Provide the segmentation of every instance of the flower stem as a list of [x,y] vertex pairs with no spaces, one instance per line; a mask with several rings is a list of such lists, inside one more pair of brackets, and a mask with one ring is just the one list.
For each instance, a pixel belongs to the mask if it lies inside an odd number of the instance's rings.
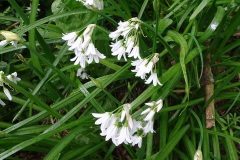
[[146,160],[151,160],[152,149],[153,135],[154,134],[150,133],[147,135],[147,143],[146,156]]

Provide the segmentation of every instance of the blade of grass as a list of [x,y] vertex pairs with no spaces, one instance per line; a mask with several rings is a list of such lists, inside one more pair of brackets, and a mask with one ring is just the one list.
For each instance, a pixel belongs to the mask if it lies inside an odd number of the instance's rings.
[[185,125],[187,126],[182,127],[179,131],[172,136],[172,138],[171,138],[163,149],[157,153],[153,155],[152,154],[152,159],[161,160],[163,160],[168,157],[168,155],[172,152],[174,148],[182,138],[188,130],[190,126],[189,125]]
[[[50,68],[45,75],[38,84],[35,88],[32,93],[33,96],[37,94],[46,82],[48,79],[53,70],[54,69]],[[65,44],[59,52],[59,53],[56,59],[53,63],[53,67],[54,66],[56,67],[59,62],[62,58],[66,52],[68,48],[66,44]],[[26,107],[31,101],[29,98],[24,104],[18,113],[14,116],[13,121],[14,121],[19,117]]]

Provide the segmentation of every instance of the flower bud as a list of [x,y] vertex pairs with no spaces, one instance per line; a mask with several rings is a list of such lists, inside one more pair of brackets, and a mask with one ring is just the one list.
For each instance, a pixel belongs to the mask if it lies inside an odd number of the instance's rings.
[[20,41],[20,37],[16,34],[10,31],[0,31],[0,34],[4,36],[4,38],[8,41]]
[[202,151],[199,149],[198,149],[195,154],[194,156],[194,160],[202,160],[203,158]]

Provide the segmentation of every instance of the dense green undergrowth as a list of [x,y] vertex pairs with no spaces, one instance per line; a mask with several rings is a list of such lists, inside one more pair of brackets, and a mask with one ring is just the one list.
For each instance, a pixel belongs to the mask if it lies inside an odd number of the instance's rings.
[[[1,70],[8,74],[16,72],[21,79],[17,84],[8,81],[8,87],[12,95],[12,101],[1,91],[0,97],[7,105],[0,107],[0,159],[18,160],[23,159],[67,160],[90,159],[148,159],[166,160],[193,159],[197,150],[202,152],[204,160],[211,159],[238,160],[240,155],[240,53],[240,0],[174,0],[170,1],[158,0],[151,1],[147,0],[104,0],[104,10],[94,10],[87,8],[81,3],[74,0],[35,0],[29,1],[9,0],[0,2],[0,30],[7,30],[16,33],[21,39],[16,48],[10,45],[0,48],[1,60],[0,64]],[[142,111],[145,103],[159,98],[163,99],[163,108],[154,116],[154,127],[155,133],[149,133],[143,138],[142,147],[132,146],[123,144],[116,147],[111,141],[106,141],[100,134],[99,126],[94,124],[95,119],[91,113],[101,113],[114,110],[123,104],[130,103],[137,116]],[[118,59],[111,55],[111,51],[109,33],[116,30],[119,21],[125,21],[137,16],[141,21],[141,35],[139,39],[140,53],[142,57],[147,57],[155,53],[159,53],[159,60],[155,67],[162,86],[158,85],[146,84],[132,72],[131,60]],[[74,54],[62,39],[63,33],[84,30],[90,23],[98,26],[94,32],[94,43],[97,49],[107,57],[99,62],[87,66],[86,71],[90,78],[83,80],[75,75],[80,65],[75,65],[70,60]],[[209,108],[211,113],[209,118]]]

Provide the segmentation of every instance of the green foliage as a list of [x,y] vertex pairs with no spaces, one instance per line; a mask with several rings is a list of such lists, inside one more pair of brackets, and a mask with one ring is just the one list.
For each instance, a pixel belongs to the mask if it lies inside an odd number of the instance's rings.
[[[170,1],[156,0],[152,1],[144,0],[104,0],[104,10],[100,11],[87,9],[81,3],[74,0],[57,0],[46,2],[42,0],[23,1],[9,0],[0,4],[2,12],[0,16],[1,30],[10,30],[16,33],[24,40],[17,47],[9,46],[0,48],[1,61],[0,68],[6,73],[18,72],[19,76],[22,80],[17,84],[9,81],[13,94],[13,100],[9,101],[2,91],[0,97],[7,105],[0,108],[0,159],[25,159],[20,155],[38,155],[37,159],[53,160],[110,159],[167,159],[192,159],[197,149],[202,149],[204,159],[216,159],[237,160],[240,156],[240,97],[240,74],[239,52],[240,48],[239,32],[240,28],[240,2],[229,0],[176,0]],[[114,146],[110,141],[106,142],[99,134],[99,127],[95,125],[91,113],[111,111],[125,103],[131,103],[133,110],[139,113],[143,110],[144,102],[163,98],[164,102],[163,109],[156,115],[154,125],[155,133],[144,138],[142,148],[132,147],[124,144],[118,147]],[[108,33],[116,29],[118,21],[125,21],[133,17],[138,17],[143,21],[142,30],[144,36],[140,37],[140,44],[141,56],[146,57],[154,53],[160,53],[160,59],[157,70],[162,86],[147,85],[132,73],[130,62],[119,61],[110,53]],[[91,77],[87,80],[82,80],[75,76],[78,67],[68,60],[74,56],[61,39],[63,33],[74,31],[81,31],[90,23],[99,24],[94,38],[97,48],[108,57],[97,64],[92,64],[86,68]],[[206,64],[207,53],[211,55],[212,60],[210,65],[213,73],[215,89],[212,98],[215,102],[216,125],[211,129],[206,129],[205,122],[205,110],[210,101],[205,101],[205,76],[203,71]],[[31,4],[31,12],[26,11],[25,7]]]

